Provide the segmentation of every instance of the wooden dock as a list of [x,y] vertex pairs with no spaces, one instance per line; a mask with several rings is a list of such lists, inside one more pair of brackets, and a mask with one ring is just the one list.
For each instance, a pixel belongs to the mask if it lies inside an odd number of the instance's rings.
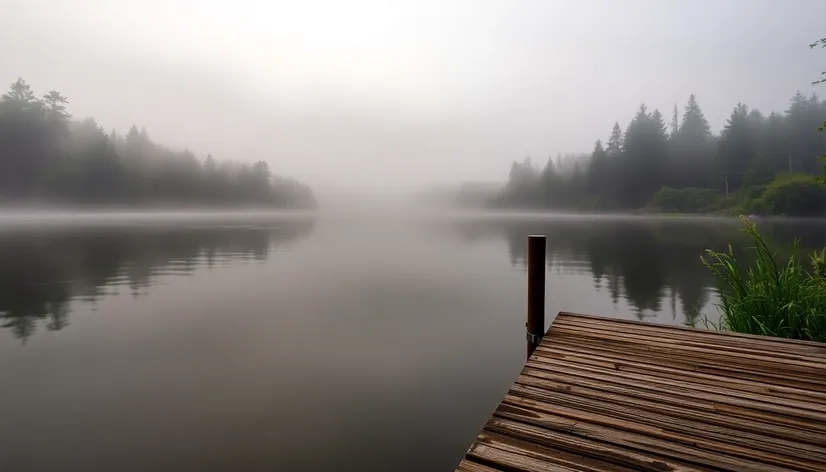
[[691,329],[565,313],[559,314],[528,360],[525,367],[456,470],[464,472],[525,471],[826,471],[826,344]]

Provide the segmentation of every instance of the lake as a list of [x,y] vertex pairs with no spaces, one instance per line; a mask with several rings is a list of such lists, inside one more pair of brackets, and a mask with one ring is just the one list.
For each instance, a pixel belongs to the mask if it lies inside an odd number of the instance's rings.
[[[0,471],[327,471],[452,471],[521,368],[524,359],[527,234],[548,235],[546,304],[549,314],[563,310],[674,324],[700,318],[698,311],[715,320],[713,281],[699,259],[705,248],[741,250],[749,244],[735,219],[640,218],[465,214],[409,215],[371,212],[300,214],[64,215],[6,217],[0,225],[0,439]],[[771,243],[780,247],[799,237],[804,248],[826,245],[824,223],[775,220],[759,224]]]

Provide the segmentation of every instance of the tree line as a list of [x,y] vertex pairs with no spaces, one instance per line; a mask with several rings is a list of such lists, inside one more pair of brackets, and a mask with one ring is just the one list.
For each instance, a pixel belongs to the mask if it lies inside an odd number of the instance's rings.
[[58,204],[103,206],[144,205],[193,205],[230,206],[247,205],[304,208],[315,207],[314,193],[307,186],[288,178],[273,176],[267,162],[259,161],[252,164],[215,160],[210,153],[202,161],[190,150],[173,150],[152,141],[145,130],[133,126],[124,136],[113,130],[108,133],[92,118],[73,120],[67,109],[68,99],[54,89],[39,98],[23,78],[14,82],[0,99],[0,204]]
[[721,133],[713,133],[696,97],[691,95],[682,111],[675,105],[667,124],[662,112],[642,104],[631,121],[624,128],[616,121],[606,142],[597,140],[592,153],[548,160],[542,169],[538,169],[529,158],[512,164],[508,184],[491,202],[492,206],[503,207],[612,211],[647,209],[655,211],[700,212],[729,211],[799,215],[814,215],[826,212],[826,186],[818,183],[816,176],[821,171],[818,157],[826,152],[826,133],[817,132],[826,116],[826,103],[814,94],[806,96],[798,92],[791,98],[789,107],[784,113],[774,112],[767,115],[744,104],[735,105]]

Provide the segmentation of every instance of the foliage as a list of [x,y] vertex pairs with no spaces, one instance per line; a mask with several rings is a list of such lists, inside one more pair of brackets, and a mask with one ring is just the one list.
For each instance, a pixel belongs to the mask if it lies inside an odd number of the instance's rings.
[[[826,48],[826,38],[822,38],[817,40],[808,46],[812,49],[819,47]],[[819,79],[813,82],[813,86],[814,85],[822,83],[826,83],[826,71],[824,71]]]
[[817,182],[816,178],[810,175],[798,174],[781,174],[774,179],[762,196],[762,200],[771,214],[782,214],[792,216],[814,216],[823,214],[826,210],[826,185]]
[[768,185],[756,185],[741,188],[734,194],[730,198],[728,202],[723,202],[719,203],[719,209],[724,211],[731,215],[745,214],[754,215],[765,215],[771,213],[762,198]]
[[826,281],[826,247],[819,252],[815,251],[810,257],[813,269],[814,276],[823,281]]
[[669,187],[663,187],[653,196],[650,206],[654,211],[673,213],[700,213],[708,211],[719,199],[719,194],[711,189],[695,188],[691,187],[687,188],[677,189]]
[[225,162],[217,163],[210,154],[202,164],[190,150],[176,151],[152,142],[145,130],[133,126],[125,136],[106,132],[91,118],[73,122],[67,110],[68,99],[54,89],[38,99],[27,82],[21,78],[14,82],[0,100],[0,202],[88,205],[150,205],[154,204],[199,205],[255,205],[289,207],[312,207],[316,203],[309,188],[292,180],[272,177],[268,162],[260,161],[253,164]]
[[[826,155],[822,155],[817,158],[824,163],[822,166],[822,170],[824,174],[826,174]],[[818,181],[821,183],[826,184],[826,175],[821,175],[822,176],[818,177]]]
[[706,251],[707,258],[701,258],[703,263],[714,275],[717,280],[721,303],[717,306],[721,312],[718,329],[745,333],[826,342],[826,279],[822,278],[824,252],[811,256],[815,266],[811,273],[805,269],[795,248],[784,265],[769,248],[754,224],[745,219],[746,226],[745,230],[754,241],[755,261],[750,267],[743,267],[730,245],[727,252]]

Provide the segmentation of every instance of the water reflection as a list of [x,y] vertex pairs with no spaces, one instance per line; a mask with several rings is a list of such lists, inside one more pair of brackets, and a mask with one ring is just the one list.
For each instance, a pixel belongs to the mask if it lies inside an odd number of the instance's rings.
[[[0,321],[9,328],[0,337],[0,378],[15,380],[0,388],[0,439],[6,450],[26,453],[0,455],[0,470],[114,470],[121,471],[242,470],[452,470],[523,364],[526,240],[529,233],[548,234],[548,310],[575,310],[618,317],[659,315],[656,321],[680,323],[693,305],[713,304],[712,281],[698,259],[705,247],[748,246],[737,221],[492,217],[485,215],[394,215],[320,214],[314,222],[252,220],[245,214],[234,219],[159,223],[156,218],[103,227],[82,220],[77,226],[0,229]],[[826,231],[779,224],[763,228],[774,244],[822,239]],[[422,453],[402,464],[397,459],[411,449]],[[59,336],[44,333],[72,322]],[[23,341],[38,333],[23,349],[10,334]]]
[[315,224],[310,219],[295,219],[278,223],[248,225],[202,226],[127,224],[68,227],[44,227],[18,226],[0,230],[0,325],[25,343],[41,325],[48,330],[59,330],[68,326],[72,300],[95,301],[125,288],[135,297],[144,296],[160,277],[171,275],[187,275],[200,268],[210,268],[251,261],[265,261],[270,251],[285,247],[310,235]]
[[[616,308],[620,299],[626,300],[641,320],[669,310],[676,319],[678,303],[685,321],[690,323],[709,306],[715,281],[699,259],[707,249],[722,251],[731,245],[737,253],[747,259],[753,244],[736,219],[617,218],[558,217],[516,220],[512,218],[492,218],[458,223],[456,227],[464,239],[471,242],[490,236],[506,238],[510,261],[513,267],[527,268],[527,238],[530,233],[547,235],[547,265],[550,270],[562,275],[591,274],[595,291],[607,290]],[[778,248],[781,257],[788,256],[792,242],[798,238],[800,251],[807,252],[826,243],[826,228],[821,221],[806,223],[777,220],[760,222],[759,229],[772,247]]]

